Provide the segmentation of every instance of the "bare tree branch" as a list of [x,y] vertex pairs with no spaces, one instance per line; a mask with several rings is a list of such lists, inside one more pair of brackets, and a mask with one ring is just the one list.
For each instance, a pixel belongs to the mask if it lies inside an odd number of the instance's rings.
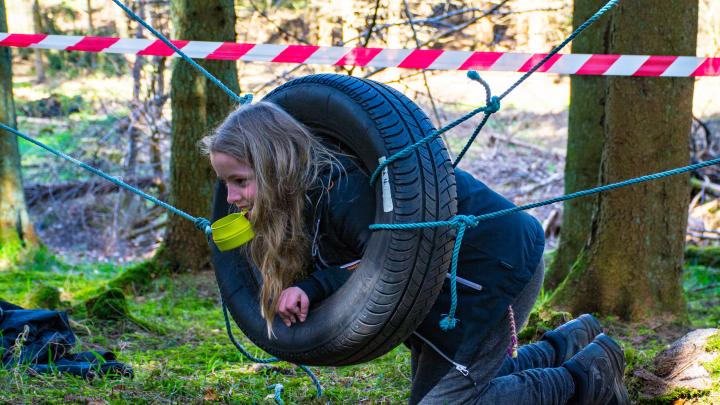
[[[368,46],[371,37],[375,26],[376,26],[378,13],[380,2],[380,0],[376,0],[373,15],[369,29],[366,30],[366,34],[362,45],[361,46],[365,48]],[[353,65],[348,72],[349,75],[352,75],[354,70],[357,66]],[[341,45],[345,45],[350,41],[346,41]],[[358,38],[356,36],[353,40]]]
[[260,92],[268,87],[273,86],[277,83],[282,80],[289,80],[291,74],[302,68],[307,67],[307,65],[299,64],[290,69],[285,71],[278,75],[277,75],[271,80],[252,90],[252,93],[255,94]]
[[[438,129],[442,124],[435,101],[433,97],[431,89],[428,82],[426,71],[423,69],[421,71],[425,88],[432,108],[436,123],[435,124]],[[407,0],[403,0],[404,5],[404,9],[409,21],[415,43],[418,48],[420,47],[420,43],[414,23],[414,17],[411,11]],[[443,133],[441,136],[446,146],[450,159],[454,161],[454,154],[451,149],[446,134]]]
[[[440,16],[422,19],[415,19],[414,22],[417,25],[441,25],[447,28],[453,28],[454,26],[448,23],[444,23],[443,21],[449,18],[459,15],[472,12],[483,11],[483,9],[477,8],[463,8],[465,9],[454,10]],[[358,40],[368,34],[380,31],[395,26],[402,25],[406,25],[411,22],[408,20],[404,20],[383,24],[368,28],[367,30],[362,32],[355,37],[346,40],[344,44],[357,40]],[[505,0],[499,5],[493,6],[489,13],[496,14],[495,10],[510,0]],[[480,17],[481,19],[484,15]]]
[[[485,11],[482,15],[481,15],[451,29],[446,30],[436,35],[430,39],[418,45],[417,48],[421,48],[435,43],[440,39],[463,30],[469,26],[476,23],[482,19],[493,14],[511,0],[504,0]],[[363,78],[368,78],[386,69],[387,68],[379,68],[366,74]]]
[[257,7],[253,0],[248,0],[253,9],[257,12],[267,21],[272,25],[280,32],[285,35],[296,40],[301,43],[307,45],[312,45],[306,40],[295,35],[295,34],[291,33],[283,28],[279,25],[267,15],[264,11]]
[[[34,205],[50,199],[63,200],[67,200],[82,197],[91,192],[94,196],[116,192],[120,189],[116,184],[105,181],[97,180],[91,180],[87,181],[73,181],[60,183],[46,184],[30,184],[24,187],[25,194],[29,205]],[[158,184],[161,180],[151,176],[127,179],[126,182],[138,188],[147,188]]]

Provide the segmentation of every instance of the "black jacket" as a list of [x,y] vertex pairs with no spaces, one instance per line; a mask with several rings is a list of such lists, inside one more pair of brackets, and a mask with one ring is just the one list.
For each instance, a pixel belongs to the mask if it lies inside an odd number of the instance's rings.
[[[448,279],[431,311],[416,331],[454,361],[461,364],[467,364],[491,328],[508,326],[500,324],[509,306],[531,278],[542,257],[544,246],[544,232],[536,219],[522,211],[479,223],[477,227],[467,229],[460,250],[457,275],[461,279],[470,283],[458,283],[458,301],[456,317],[460,321],[454,329],[444,331],[438,326],[442,316],[450,309],[450,284]],[[313,252],[316,268],[309,277],[295,284],[305,291],[312,303],[322,300],[342,285],[352,273],[338,266],[360,259],[372,231],[367,228],[374,220],[375,199],[373,191],[368,185],[368,177],[352,165],[346,165],[346,172],[325,196],[310,195],[312,203],[307,217],[314,237]],[[455,169],[459,214],[480,215],[511,207],[514,205],[463,170]],[[467,285],[480,285],[480,290]]]
[[76,338],[69,325],[69,320],[66,312],[42,309],[25,309],[0,299],[0,366],[10,369],[19,367],[23,370],[28,369],[38,373],[68,373],[90,379],[98,374],[120,376],[133,376],[132,368],[128,365],[118,362],[113,352],[97,351],[71,354],[70,352],[75,344]]

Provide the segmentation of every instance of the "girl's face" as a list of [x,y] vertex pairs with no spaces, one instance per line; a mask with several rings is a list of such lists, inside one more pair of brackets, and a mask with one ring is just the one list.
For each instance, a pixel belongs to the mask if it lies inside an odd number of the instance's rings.
[[248,217],[252,214],[253,205],[257,192],[257,185],[255,173],[247,161],[237,159],[231,155],[220,152],[215,152],[210,155],[211,164],[217,175],[227,186],[227,202],[239,208],[248,210]]

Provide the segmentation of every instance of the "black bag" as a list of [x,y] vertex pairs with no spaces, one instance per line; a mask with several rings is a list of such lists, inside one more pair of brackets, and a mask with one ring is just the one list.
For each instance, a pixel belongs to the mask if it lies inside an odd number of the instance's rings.
[[71,354],[71,350],[76,343],[76,339],[70,327],[66,312],[41,309],[27,310],[13,304],[0,300],[0,359],[5,368],[24,366],[36,373],[65,372],[85,378],[91,378],[97,375],[133,376],[132,367],[116,361],[115,355],[111,352],[86,352]]

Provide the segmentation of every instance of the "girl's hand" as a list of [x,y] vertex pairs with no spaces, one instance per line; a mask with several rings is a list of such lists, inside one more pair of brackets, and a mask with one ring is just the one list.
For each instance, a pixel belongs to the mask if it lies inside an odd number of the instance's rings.
[[298,287],[290,287],[282,291],[279,300],[278,313],[285,325],[289,327],[297,321],[304,322],[308,313],[309,305],[309,300],[307,295],[303,290]]

